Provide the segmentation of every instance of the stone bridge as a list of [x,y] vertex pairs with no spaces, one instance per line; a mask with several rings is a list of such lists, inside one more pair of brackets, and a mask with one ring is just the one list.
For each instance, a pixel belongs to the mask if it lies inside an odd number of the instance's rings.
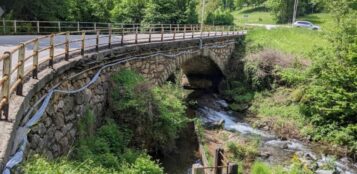
[[104,114],[107,106],[111,75],[124,68],[128,68],[137,71],[150,81],[154,85],[159,85],[168,80],[170,76],[178,72],[187,75],[189,87],[200,87],[196,79],[203,78],[210,85],[217,85],[215,74],[219,74],[224,77],[229,60],[234,49],[236,40],[242,38],[244,33],[232,32],[225,35],[209,34],[205,37],[191,37],[184,39],[174,39],[140,43],[114,45],[90,51],[81,50],[81,53],[71,55],[69,59],[64,56],[57,61],[52,62],[51,68],[39,67],[36,73],[37,78],[30,78],[35,74],[24,75],[21,88],[21,94],[9,94],[9,114],[7,120],[0,121],[0,169],[3,169],[7,161],[18,152],[22,142],[23,129],[42,103],[51,88],[55,88],[63,90],[73,90],[85,87],[87,83],[91,82],[97,72],[102,70],[95,82],[82,91],[69,94],[59,93],[54,93],[40,120],[34,126],[29,127],[28,142],[24,151],[26,156],[37,153],[42,154],[50,158],[54,158],[67,153],[74,144],[77,134],[77,122],[84,114],[86,107],[90,107],[98,118]]

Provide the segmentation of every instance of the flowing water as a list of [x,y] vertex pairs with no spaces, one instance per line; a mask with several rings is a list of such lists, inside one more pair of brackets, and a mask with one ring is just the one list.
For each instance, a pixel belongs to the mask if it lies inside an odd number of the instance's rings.
[[[244,122],[243,119],[239,119],[239,116],[231,111],[229,111],[227,102],[212,94],[207,94],[196,99],[198,103],[198,109],[195,111],[205,125],[224,121],[224,129],[232,132],[236,132],[245,137],[252,137],[260,139],[260,153],[269,154],[264,157],[259,157],[259,160],[270,164],[288,166],[295,153],[301,160],[302,160],[316,170],[316,173],[331,172],[346,174],[357,174],[357,164],[352,162],[349,158],[339,158],[337,159],[332,156],[324,154],[319,148],[294,139],[282,140],[272,133],[259,130]],[[320,166],[328,166],[332,165],[334,169],[324,170]]]

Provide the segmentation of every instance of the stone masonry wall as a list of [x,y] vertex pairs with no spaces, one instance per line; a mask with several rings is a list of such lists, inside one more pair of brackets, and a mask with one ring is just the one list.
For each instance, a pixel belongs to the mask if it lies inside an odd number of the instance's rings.
[[[210,58],[221,68],[225,68],[234,48],[234,43],[224,48],[206,48],[197,52],[197,48],[193,49],[191,44],[185,51],[196,51],[193,53],[187,52],[172,58],[160,56],[155,56],[150,58],[138,60],[133,60],[110,67],[102,71],[99,79],[92,85],[84,91],[76,94],[54,94],[43,117],[38,124],[33,127],[28,137],[28,146],[26,150],[27,156],[34,154],[41,154],[50,158],[54,158],[62,155],[68,153],[73,146],[77,136],[77,126],[79,119],[83,117],[88,106],[97,117],[97,123],[101,122],[106,110],[108,98],[108,91],[111,75],[123,68],[129,68],[138,72],[154,84],[161,84],[167,80],[170,75],[180,68],[183,63],[188,60],[200,56]],[[93,67],[103,63],[104,60],[108,62],[119,58],[118,54],[135,50],[137,54],[153,54],[159,50],[144,47],[132,46],[134,47],[122,48],[118,52],[111,50],[90,55],[85,58],[78,58],[78,60],[61,65],[57,65],[56,71],[51,71],[45,72],[50,74],[39,75],[39,78],[48,78],[45,80],[31,80],[32,84],[25,89],[25,97],[21,98],[22,103],[20,111],[23,115],[18,116],[16,123],[20,125],[30,118],[24,118],[25,111],[36,103],[38,99],[45,95],[50,88],[59,84],[59,89],[77,89],[89,82],[98,69]],[[179,44],[171,43],[173,45],[166,45],[161,48],[161,51],[171,51],[164,54],[173,54],[177,53],[177,47],[183,47]],[[7,148],[12,148],[11,153],[15,153],[16,147],[10,142]],[[219,41],[214,41],[218,44],[222,41],[227,41],[227,38]],[[15,139],[11,137],[11,142]],[[228,38],[232,40],[236,38]]]

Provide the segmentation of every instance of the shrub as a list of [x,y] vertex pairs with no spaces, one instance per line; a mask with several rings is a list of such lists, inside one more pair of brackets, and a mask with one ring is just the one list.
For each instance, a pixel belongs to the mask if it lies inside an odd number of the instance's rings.
[[155,162],[151,160],[149,156],[145,155],[143,155],[141,156],[134,161],[136,162],[130,165],[128,164],[123,165],[121,173],[124,174],[147,174],[162,174],[164,173],[162,168],[155,163]]
[[251,173],[254,174],[273,174],[272,169],[271,171],[271,167],[264,163],[260,162],[255,162],[252,167]]
[[134,137],[133,141],[144,149],[151,149],[172,150],[175,146],[175,139],[177,138],[179,130],[185,125],[187,120],[185,116],[185,111],[186,107],[183,103],[183,90],[171,84],[162,85],[161,87],[153,87],[141,76],[135,72],[128,70],[123,70],[112,76],[113,85],[112,100],[112,106],[114,113],[119,119],[121,123],[131,129],[136,136]]
[[264,49],[258,53],[249,55],[245,59],[244,73],[246,77],[247,84],[253,89],[258,90],[268,89],[272,89],[274,84],[276,80],[280,79],[278,71],[281,68],[289,68],[294,66],[295,60],[291,55],[285,54],[274,50],[268,49]]
[[234,19],[234,18],[230,11],[219,8],[213,12],[209,12],[205,21],[205,24],[214,25],[233,25]]

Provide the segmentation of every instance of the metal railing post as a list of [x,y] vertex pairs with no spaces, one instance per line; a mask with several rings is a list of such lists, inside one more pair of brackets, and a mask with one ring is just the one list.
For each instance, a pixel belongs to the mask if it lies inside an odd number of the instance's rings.
[[135,30],[135,44],[139,43],[138,42],[138,27],[136,27]]
[[58,21],[58,31],[61,32],[61,23],[62,22]]
[[6,23],[4,18],[2,19],[3,27],[3,34],[7,33],[6,32]]
[[95,21],[94,26],[94,30],[97,30],[97,23]]
[[54,34],[51,34],[50,37],[50,48],[49,53],[50,51],[49,56],[50,54],[49,63],[49,67],[52,68],[53,68],[53,65],[54,61],[53,63],[54,57]]
[[83,57],[85,50],[85,35],[86,35],[85,31],[82,31],[81,46],[81,54]]
[[184,28],[183,39],[187,38],[186,37],[186,25],[185,23]]
[[151,41],[152,33],[152,29],[150,25],[149,34],[149,44]]
[[14,33],[17,33],[17,21],[15,20],[13,21],[14,29]]
[[99,42],[100,30],[97,30],[96,33],[96,50],[98,53],[99,49]]
[[201,24],[200,32],[200,36],[202,39],[203,35],[203,30],[204,26],[203,28]]
[[112,29],[110,24],[109,23],[109,27],[108,40],[108,47],[111,48],[112,46]]
[[38,65],[39,61],[38,63],[39,53],[39,42],[38,38],[34,41],[33,54],[33,63],[32,78],[36,79],[38,78],[37,74],[38,76]]
[[121,25],[121,44],[123,47],[124,43],[124,33],[125,35],[123,25]]
[[214,26],[215,34],[216,37],[217,35],[217,28],[218,27]]
[[80,22],[77,22],[77,31],[80,32]]
[[25,44],[21,43],[21,45],[18,51],[18,63],[17,76],[17,80],[21,80],[16,88],[16,95],[22,95],[23,93],[23,87],[24,71],[24,67],[25,61],[24,63],[25,55]]
[[175,26],[173,36],[173,40],[175,40],[176,36],[176,32],[177,28]]
[[164,37],[164,28],[162,24],[161,26],[161,41],[163,41]]
[[1,103],[1,108],[3,116],[4,114],[5,119],[2,118],[2,114],[1,116],[1,119],[6,120],[8,120],[9,108],[9,103],[11,79],[11,66],[12,54],[9,52],[5,52],[4,55],[5,56],[3,60],[3,78],[4,80],[2,84],[1,93],[1,98],[2,96]]
[[70,33],[71,32],[67,31],[65,37],[65,60],[68,61],[69,59],[69,41]]
[[210,28],[211,30],[211,26],[209,26],[208,29],[208,37],[210,37],[210,32],[211,34],[210,30],[211,32]]
[[40,32],[40,22],[38,20],[36,25],[37,27],[37,34],[41,33]]

